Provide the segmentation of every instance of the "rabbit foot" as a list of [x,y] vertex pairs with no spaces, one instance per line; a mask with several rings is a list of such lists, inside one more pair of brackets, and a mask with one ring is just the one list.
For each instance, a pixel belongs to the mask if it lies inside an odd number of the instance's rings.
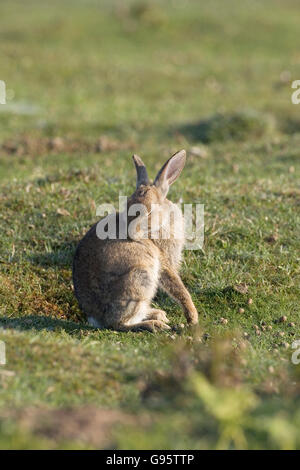
[[187,321],[190,326],[194,326],[194,325],[198,324],[198,313],[196,309],[194,309],[190,312],[186,313],[187,319]]
[[117,329],[120,331],[134,331],[147,330],[153,333],[156,332],[157,329],[162,330],[169,330],[170,328],[167,324],[160,320],[154,319],[150,320],[146,320],[135,324],[130,325],[122,324],[124,325],[119,325]]
[[157,319],[150,319],[152,320],[147,320],[144,322],[142,323],[146,323],[149,324],[150,328],[149,331],[155,332],[157,329],[160,330],[170,330],[170,326],[165,323],[164,321]]
[[147,320],[159,320],[165,323],[169,323],[169,320],[164,310],[158,309],[152,308],[154,309],[150,309],[149,313],[147,315]]

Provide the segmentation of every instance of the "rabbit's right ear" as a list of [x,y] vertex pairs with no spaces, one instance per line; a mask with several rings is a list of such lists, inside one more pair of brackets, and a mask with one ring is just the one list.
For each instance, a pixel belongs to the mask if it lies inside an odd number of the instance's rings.
[[185,150],[181,150],[176,153],[166,162],[158,173],[154,181],[154,185],[160,190],[165,198],[168,192],[169,187],[179,176],[181,172],[184,167],[186,159],[186,154]]
[[147,185],[149,184],[149,180],[147,172],[145,165],[142,160],[138,155],[133,155],[133,159],[135,164],[137,176],[136,183],[136,188],[143,184],[143,185]]

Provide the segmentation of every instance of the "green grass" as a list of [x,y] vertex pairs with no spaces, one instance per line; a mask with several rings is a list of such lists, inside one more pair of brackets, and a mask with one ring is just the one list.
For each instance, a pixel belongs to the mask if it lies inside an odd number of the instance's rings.
[[[94,447],[125,448],[299,448],[299,366],[291,364],[292,342],[300,338],[299,303],[300,291],[299,248],[300,107],[291,103],[291,82],[300,78],[297,1],[152,1],[119,2],[66,0],[50,2],[3,0],[0,7],[0,79],[6,82],[8,104],[0,107],[0,339],[6,342],[7,366],[0,366],[0,448],[86,448]],[[152,177],[171,153],[183,147],[188,151],[188,162],[182,175],[170,192],[170,199],[205,203],[205,242],[202,250],[186,252],[181,273],[200,314],[200,331],[192,332],[187,327],[168,333],[120,333],[94,330],[85,323],[72,292],[71,265],[76,243],[96,219],[95,206],[103,202],[118,203],[119,193],[129,195],[135,186],[131,153],[139,153],[148,165]],[[19,414],[33,407],[43,410],[76,410],[88,405],[97,409],[113,409],[134,417],[134,426],[126,420],[109,432],[109,440],[90,441],[65,434],[57,438],[31,424],[24,430]],[[181,309],[170,299],[159,292],[154,304],[166,310],[174,327],[185,322]],[[228,365],[225,355],[214,356],[214,350],[225,341],[230,342],[229,357],[235,351],[239,360]],[[245,282],[249,291],[243,295],[230,287]],[[226,418],[218,403],[228,403]],[[284,314],[287,322],[276,322]],[[55,144],[56,136],[65,139]]]

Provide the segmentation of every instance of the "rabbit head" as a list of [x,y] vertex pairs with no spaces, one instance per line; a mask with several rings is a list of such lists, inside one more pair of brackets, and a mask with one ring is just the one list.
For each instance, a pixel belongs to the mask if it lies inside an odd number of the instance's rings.
[[[185,150],[181,150],[173,155],[162,167],[154,179],[153,183],[150,182],[145,164],[139,156],[135,155],[133,157],[136,169],[137,176],[136,181],[136,190],[128,200],[128,205],[127,207],[129,219],[131,215],[133,221],[137,211],[140,217],[136,221],[136,228],[139,223],[139,228],[137,234],[134,238],[141,238],[145,231],[157,232],[164,223],[164,215],[168,218],[170,208],[172,204],[167,198],[170,185],[174,183],[179,176],[185,164],[186,158],[186,154]],[[137,208],[136,212],[133,211]]]

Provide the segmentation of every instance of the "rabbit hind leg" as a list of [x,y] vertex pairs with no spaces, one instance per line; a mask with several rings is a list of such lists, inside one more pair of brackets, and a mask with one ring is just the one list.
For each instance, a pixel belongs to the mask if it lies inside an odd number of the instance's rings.
[[147,330],[153,332],[157,329],[166,330],[170,328],[166,323],[165,319],[161,317],[155,316],[151,317],[151,311],[158,310],[149,308],[148,303],[143,301],[135,302],[131,301],[129,306],[129,310],[131,310],[131,316],[127,321],[123,321],[118,324],[116,329],[123,331],[130,331]]
[[165,323],[169,323],[169,320],[167,316],[165,311],[161,310],[162,309],[151,308],[148,313],[147,315],[147,319],[150,320],[159,320]]
[[137,331],[146,330],[151,332],[155,332],[157,330],[169,330],[170,328],[167,324],[159,320],[145,320],[143,321],[138,323],[127,325],[129,324],[119,324],[117,328],[115,328],[119,331]]

